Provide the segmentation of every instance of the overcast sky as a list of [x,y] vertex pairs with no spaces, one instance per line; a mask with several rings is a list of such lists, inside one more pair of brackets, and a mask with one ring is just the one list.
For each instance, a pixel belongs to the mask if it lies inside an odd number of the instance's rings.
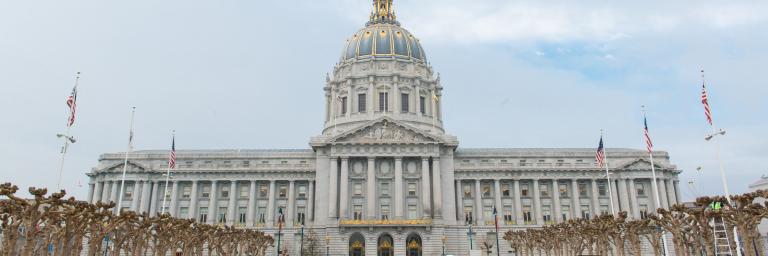
[[[345,39],[365,24],[370,8],[370,0],[169,1],[5,1],[0,4],[0,74],[2,124],[0,128],[0,181],[10,181],[25,189],[30,186],[55,187],[61,141],[54,134],[64,131],[67,114],[65,99],[73,85],[75,71],[82,71],[78,102],[78,119],[71,132],[77,139],[66,159],[64,186],[77,197],[86,197],[88,180],[84,174],[96,165],[99,154],[126,150],[130,106],[137,106],[135,144],[137,149],[168,149],[171,130],[177,130],[177,149],[308,148],[309,137],[321,133],[324,77],[338,60]],[[681,171],[681,190],[685,199],[722,192],[714,145],[702,140],[709,131],[700,102],[700,69],[705,68],[715,122],[729,132],[722,139],[722,156],[732,192],[744,192],[749,184],[768,172],[768,115],[766,66],[768,39],[768,1],[543,1],[395,0],[395,7],[401,24],[422,40],[429,61],[442,76],[445,129],[459,138],[461,147],[596,147],[600,129],[605,129],[607,147],[643,148],[641,105],[647,105],[649,126],[657,149],[669,151]]]

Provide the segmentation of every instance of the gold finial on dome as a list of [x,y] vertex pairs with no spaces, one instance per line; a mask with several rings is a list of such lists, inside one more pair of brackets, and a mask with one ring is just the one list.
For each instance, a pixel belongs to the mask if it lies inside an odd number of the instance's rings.
[[373,8],[370,19],[370,23],[396,23],[396,18],[392,6],[393,0],[373,0]]

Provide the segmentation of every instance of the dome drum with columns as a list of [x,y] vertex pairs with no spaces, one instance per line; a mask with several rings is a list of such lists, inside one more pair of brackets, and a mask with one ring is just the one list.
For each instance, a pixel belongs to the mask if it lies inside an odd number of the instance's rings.
[[[607,163],[611,171],[610,182],[606,179],[605,169],[596,165],[594,148],[505,148],[501,149],[459,148],[459,139],[443,131],[440,78],[432,70],[417,39],[396,21],[391,0],[375,0],[369,22],[345,43],[342,56],[324,85],[325,121],[320,135],[310,138],[308,149],[177,150],[177,164],[166,190],[165,177],[168,155],[166,150],[144,150],[133,152],[129,158],[123,201],[118,203],[118,209],[146,212],[156,216],[165,201],[172,216],[195,219],[200,222],[260,230],[270,234],[278,233],[278,212],[286,214],[280,244],[293,255],[299,255],[302,225],[305,233],[314,233],[323,256],[326,248],[331,255],[439,255],[443,252],[454,255],[469,255],[468,225],[472,225],[472,247],[478,249],[484,241],[494,241],[496,237],[492,212],[496,207],[501,231],[534,228],[575,218],[589,218],[614,211],[627,211],[630,218],[643,218],[654,209],[680,202],[679,171],[664,151],[653,152],[661,200],[658,206],[654,204],[650,162],[646,151],[637,149],[606,149]],[[87,174],[90,178],[88,201],[118,201],[124,153],[105,153],[98,158],[98,165]],[[514,255],[509,251],[501,250],[502,255]]]

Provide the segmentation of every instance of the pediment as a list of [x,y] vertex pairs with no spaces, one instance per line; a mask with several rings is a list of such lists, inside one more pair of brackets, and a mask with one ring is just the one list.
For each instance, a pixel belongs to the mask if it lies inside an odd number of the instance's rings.
[[[149,168],[141,164],[130,161],[128,161],[127,173],[128,172],[136,172],[147,171],[150,169]],[[122,163],[117,163],[102,169],[102,171],[107,172],[122,172],[124,164],[124,163],[120,162]]]
[[335,137],[330,140],[331,143],[376,144],[389,144],[412,143],[441,143],[440,139],[427,133],[421,131],[406,124],[385,117],[380,119],[375,120],[355,129],[350,130]]
[[[628,162],[621,165],[620,169],[641,170],[650,170],[651,168],[651,162],[645,159],[637,159]],[[655,168],[660,170],[664,168],[666,168],[656,163],[654,163]]]

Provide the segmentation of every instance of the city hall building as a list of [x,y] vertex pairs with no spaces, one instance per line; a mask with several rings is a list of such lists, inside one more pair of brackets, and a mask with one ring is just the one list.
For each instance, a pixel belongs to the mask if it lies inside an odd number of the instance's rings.
[[[284,150],[182,150],[177,152],[177,163],[166,193],[165,175],[169,152],[165,150],[133,151],[128,162],[123,201],[118,203],[120,209],[154,213],[162,211],[163,201],[167,202],[167,212],[178,218],[193,218],[203,223],[232,225],[277,234],[279,212],[284,213],[285,222],[280,245],[292,255],[299,255],[302,224],[305,234],[313,233],[320,252],[330,251],[330,255],[438,255],[442,254],[468,255],[470,248],[479,249],[486,243],[495,244],[494,208],[498,209],[500,233],[510,230],[533,228],[574,218],[588,218],[611,211],[611,203],[619,211],[628,211],[630,218],[642,218],[651,210],[680,202],[678,171],[666,152],[653,152],[662,205],[654,205],[650,164],[647,151],[639,149],[607,149],[607,156],[612,175],[608,184],[605,169],[596,165],[595,148],[461,148],[458,138],[449,134],[443,125],[441,101],[442,89],[440,78],[429,64],[419,40],[398,22],[392,9],[392,0],[375,0],[369,23],[346,40],[341,56],[318,96],[326,100],[321,134],[309,139],[309,148]],[[88,201],[117,201],[124,160],[124,152],[101,154],[98,165],[90,173]],[[510,255],[508,242],[502,241],[502,255]]]

